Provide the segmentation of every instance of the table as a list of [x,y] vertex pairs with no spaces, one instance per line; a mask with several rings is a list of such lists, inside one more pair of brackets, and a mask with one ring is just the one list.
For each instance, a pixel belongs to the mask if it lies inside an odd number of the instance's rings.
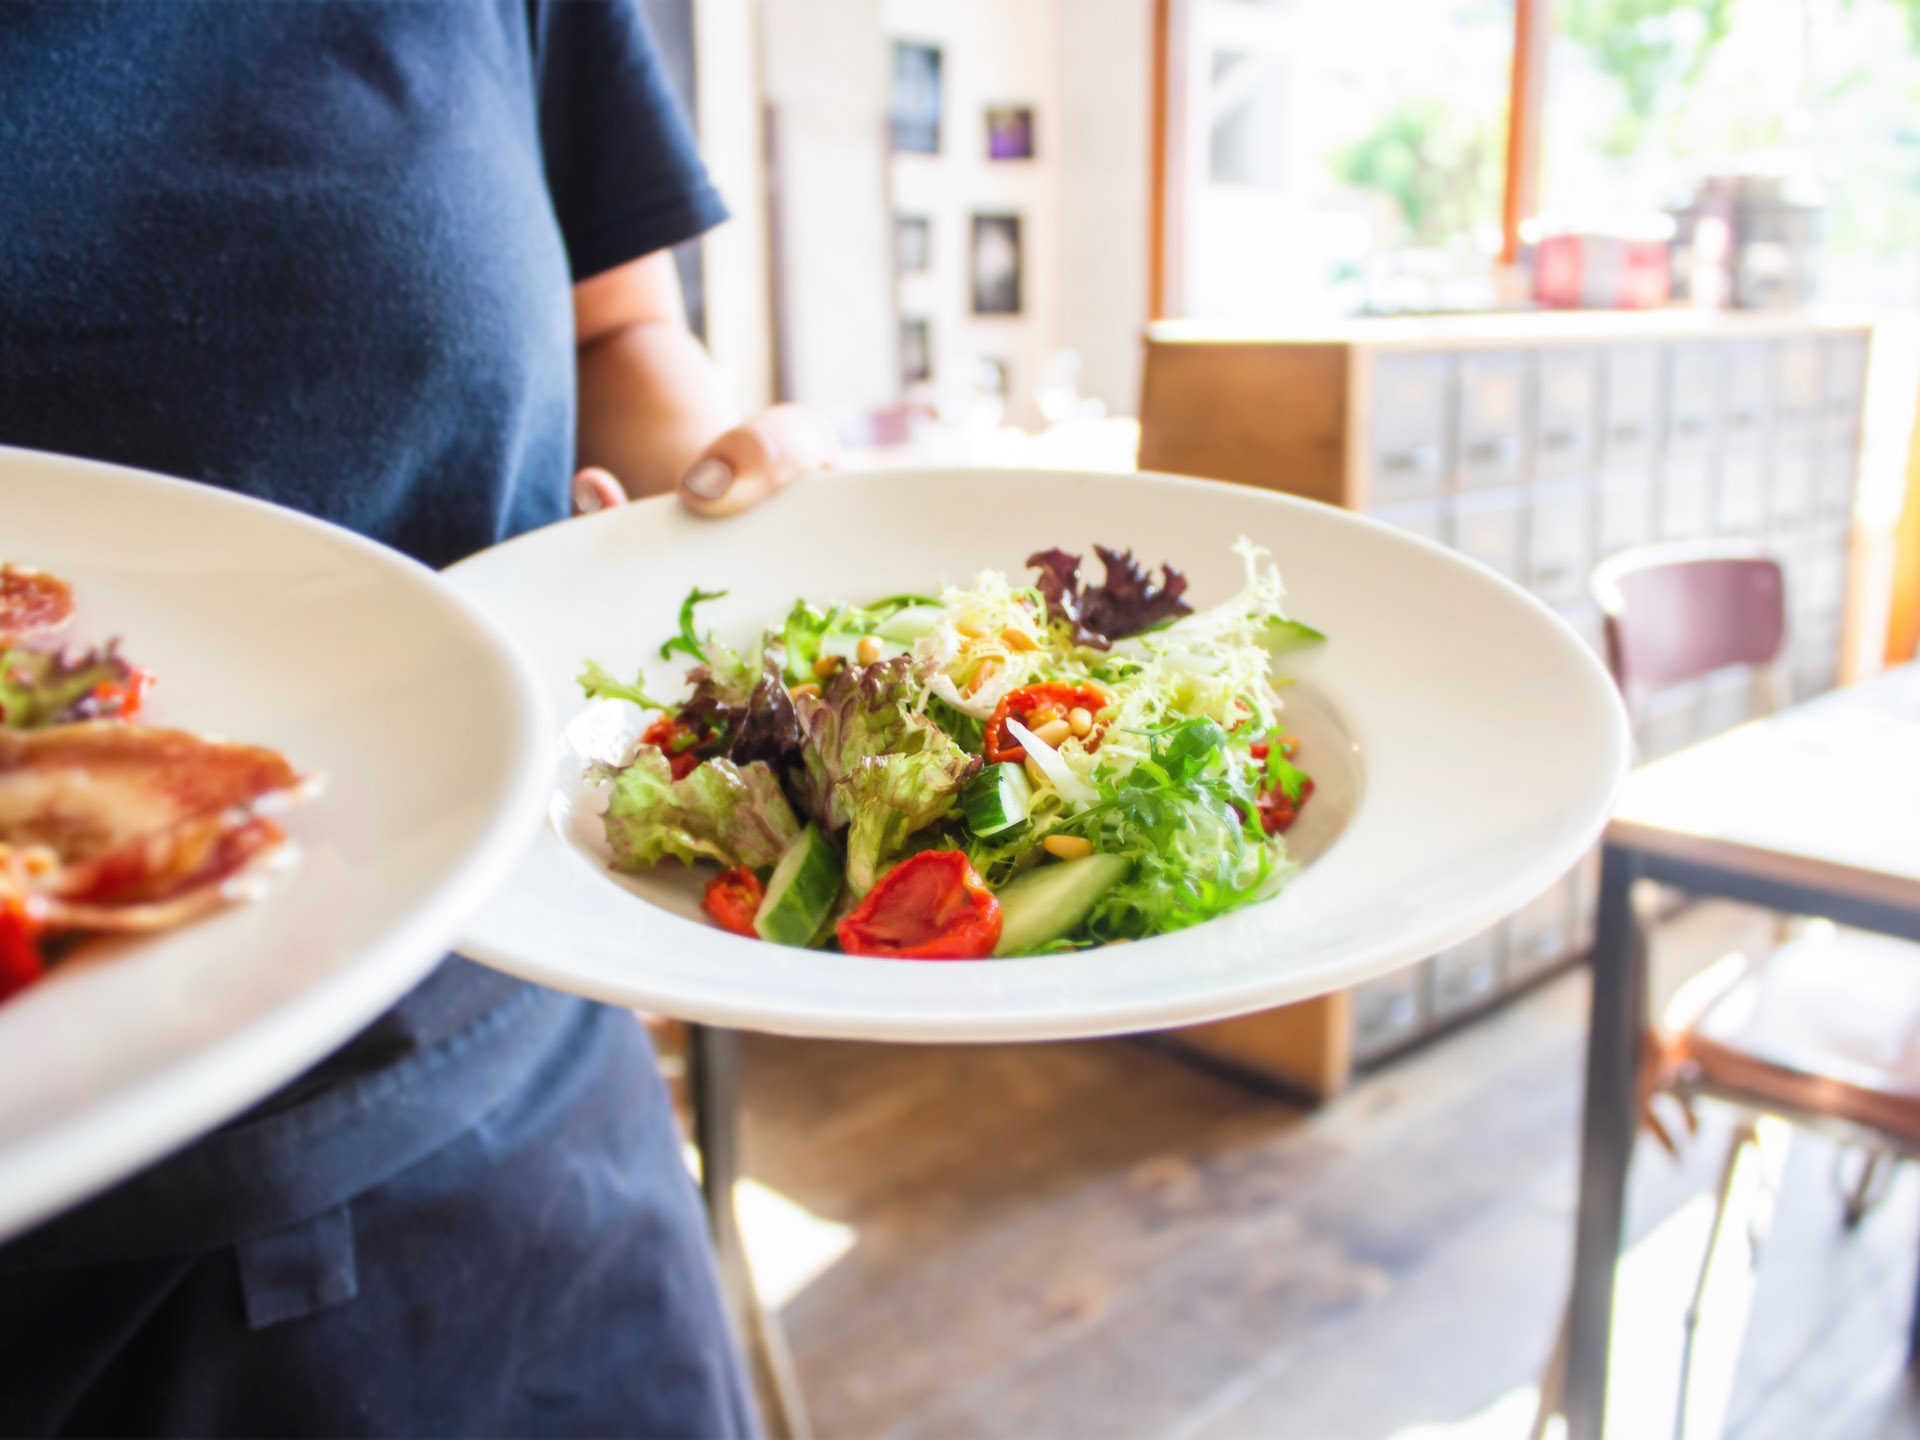
[[1632,773],[1606,832],[1595,943],[1575,1266],[1562,1404],[1572,1440],[1597,1440],[1603,1429],[1615,1270],[1621,1247],[1627,1171],[1638,1126],[1636,1080],[1647,1017],[1646,945],[1629,900],[1636,881],[1645,880],[1920,941],[1920,662],[1729,732]]

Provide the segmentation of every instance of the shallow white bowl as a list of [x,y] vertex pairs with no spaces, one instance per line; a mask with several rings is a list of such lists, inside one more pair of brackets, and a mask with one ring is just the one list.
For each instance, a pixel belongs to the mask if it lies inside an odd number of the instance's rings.
[[323,796],[284,817],[301,857],[263,900],[153,938],[92,943],[0,1009],[0,1237],[133,1171],[241,1110],[334,1049],[415,983],[446,951],[463,919],[504,876],[538,826],[547,798],[552,717],[522,661],[494,622],[425,567],[383,547],[296,513],[200,485],[57,456],[0,448],[0,560],[32,564],[72,581],[78,605],[73,639],[92,645],[119,636],[125,655],[158,676],[143,720],[271,746],[328,784]]
[[1138,1031],[1233,1015],[1338,989],[1445,948],[1513,911],[1560,877],[1596,839],[1628,762],[1628,726],[1607,674],[1571,630],[1518,588],[1451,552],[1343,511],[1259,490],[1163,476],[983,470],[863,472],[811,478],[745,517],[707,523],[660,499],[531,534],[454,567],[447,577],[495,614],[524,646],[557,713],[578,717],[586,708],[572,679],[589,656],[627,677],[642,663],[663,689],[680,674],[656,655],[690,587],[730,590],[703,613],[722,637],[743,644],[798,598],[864,600],[966,580],[983,567],[1021,575],[1027,554],[1055,545],[1090,555],[1096,541],[1187,570],[1197,608],[1228,598],[1243,581],[1231,544],[1244,534],[1276,553],[1295,615],[1329,634],[1329,644],[1282,658],[1280,672],[1297,676],[1288,722],[1303,731],[1302,763],[1319,784],[1292,839],[1307,867],[1278,899],[1175,935],[1067,955],[1005,961],[908,963],[776,947],[726,935],[697,916],[698,885],[672,864],[636,880],[610,874],[574,811],[579,757],[564,737],[555,737],[553,820],[504,889],[468,925],[461,951],[542,983],[695,1021],[797,1034],[919,1041],[1030,1039]]

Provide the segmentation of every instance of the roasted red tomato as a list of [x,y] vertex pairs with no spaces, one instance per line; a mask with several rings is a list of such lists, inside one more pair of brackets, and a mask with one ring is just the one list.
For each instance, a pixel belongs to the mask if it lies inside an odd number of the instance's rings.
[[694,749],[700,742],[700,736],[671,717],[662,714],[641,736],[643,743],[657,746],[667,756],[672,780],[682,779],[701,763]]
[[27,986],[40,976],[44,967],[38,944],[39,926],[29,919],[24,904],[16,899],[0,898],[0,1000]]
[[[1261,793],[1258,800],[1258,808],[1264,832],[1270,835],[1283,832],[1296,820],[1299,809],[1313,793],[1314,783],[1311,777],[1303,777],[1298,800],[1289,800],[1283,789],[1277,785]],[[1256,741],[1249,747],[1251,756],[1259,760],[1267,759],[1271,750],[1269,741]],[[1292,736],[1283,736],[1281,742],[1283,755],[1290,759],[1298,752],[1298,740]]]
[[928,851],[913,855],[888,872],[838,926],[837,933],[842,949],[850,954],[901,959],[976,959],[991,956],[1002,929],[1000,905],[960,851]]
[[70,585],[60,578],[23,566],[0,564],[0,650],[16,644],[53,647],[70,622],[74,607]]
[[[1006,721],[1011,718],[1032,729],[1045,722],[1041,717],[1065,719],[1075,707],[1095,713],[1114,703],[1114,695],[1100,686],[1048,682],[1020,688],[1003,697],[985,730],[985,757],[991,763],[1019,763],[1027,759],[1025,749],[1007,736]],[[1098,727],[1087,738],[1088,749],[1097,746]]]
[[751,870],[742,866],[726,870],[707,885],[702,902],[702,909],[725,931],[751,939],[759,938],[753,922],[764,896],[763,886]]

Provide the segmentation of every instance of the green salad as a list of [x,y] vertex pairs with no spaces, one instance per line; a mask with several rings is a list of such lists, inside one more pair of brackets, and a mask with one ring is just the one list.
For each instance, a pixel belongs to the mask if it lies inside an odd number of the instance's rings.
[[625,683],[591,660],[578,680],[589,698],[629,701],[652,716],[626,764],[592,764],[589,777],[609,787],[604,826],[616,869],[642,871],[669,859],[717,866],[702,907],[725,930],[765,941],[901,959],[975,959],[1073,950],[1179,930],[1275,895],[1291,873],[1283,834],[1313,791],[1284,723],[1273,657],[1324,638],[1284,613],[1281,578],[1267,553],[1244,539],[1234,548],[1246,570],[1246,586],[1229,602],[1196,614],[1183,598],[1188,581],[1170,565],[1153,575],[1126,553],[1095,546],[1105,571],[1101,585],[1084,584],[1080,557],[1056,549],[1030,556],[1027,584],[985,571],[969,587],[823,606],[802,599],[749,650],[739,654],[700,629],[699,607],[726,592],[692,591],[660,658],[690,661],[685,699],[655,699],[644,672]]

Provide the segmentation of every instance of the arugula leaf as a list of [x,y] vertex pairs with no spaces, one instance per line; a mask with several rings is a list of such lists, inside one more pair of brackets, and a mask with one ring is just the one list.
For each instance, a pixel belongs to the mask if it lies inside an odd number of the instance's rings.
[[631,684],[618,681],[598,661],[588,660],[577,680],[587,699],[617,699],[628,700],[644,709],[664,709],[668,707],[650,697],[644,690],[645,680],[643,667],[636,675],[635,681]]
[[673,780],[667,758],[656,746],[642,745],[628,766],[595,765],[588,770],[591,778],[613,784],[604,824],[616,870],[641,871],[670,856],[689,863],[702,858],[757,868],[773,865],[801,828],[771,767],[760,761],[738,766],[726,758],[707,760],[680,780]]
[[660,659],[669,659],[676,652],[683,653],[699,663],[708,663],[709,657],[705,648],[711,637],[705,642],[693,631],[694,611],[699,604],[723,597],[730,592],[724,591],[707,592],[695,587],[683,601],[679,614],[679,634],[663,644],[660,650]]
[[1277,735],[1271,743],[1265,764],[1265,774],[1269,782],[1278,785],[1289,803],[1296,805],[1300,803],[1307,777],[1304,771],[1293,765],[1284,754],[1280,739]]

